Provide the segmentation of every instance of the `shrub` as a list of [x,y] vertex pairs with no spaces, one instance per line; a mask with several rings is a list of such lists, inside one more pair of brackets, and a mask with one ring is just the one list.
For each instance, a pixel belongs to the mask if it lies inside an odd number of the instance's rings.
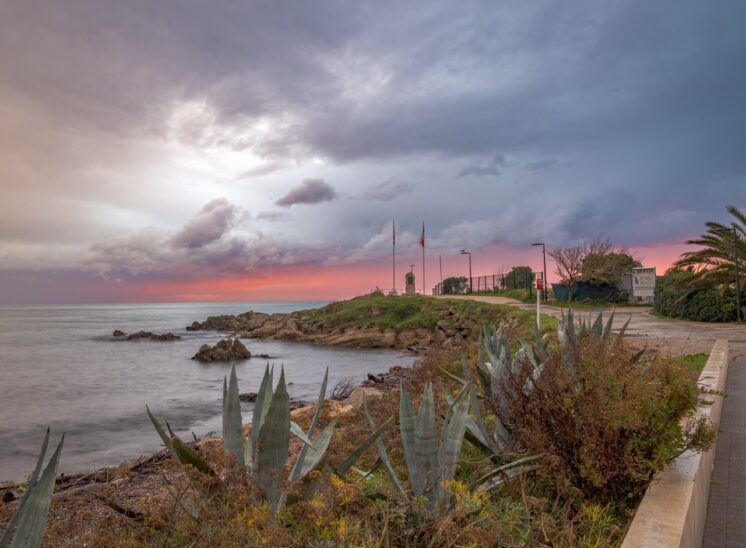
[[717,322],[736,321],[736,301],[734,289],[730,286],[716,287],[691,286],[695,276],[687,271],[672,271],[657,280],[654,301],[654,309],[659,313],[665,316],[698,321]]
[[[680,365],[661,357],[654,357],[641,361],[618,340],[612,344],[605,344],[602,338],[588,331],[561,352],[550,350],[546,353],[543,368],[537,380],[534,364],[524,357],[503,382],[508,405],[492,405],[508,432],[514,450],[544,453],[544,478],[577,488],[588,499],[601,503],[622,502],[627,505],[639,498],[654,474],[687,449],[703,450],[712,443],[715,431],[702,420],[689,419],[683,427],[679,421],[693,412],[699,399],[695,377]],[[524,389],[531,382],[534,390]]]

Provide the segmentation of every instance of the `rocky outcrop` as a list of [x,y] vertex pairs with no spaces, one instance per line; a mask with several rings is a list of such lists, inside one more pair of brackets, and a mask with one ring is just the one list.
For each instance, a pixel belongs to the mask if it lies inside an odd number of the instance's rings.
[[212,330],[232,333],[240,338],[249,339],[253,338],[262,339],[304,341],[328,345],[345,346],[359,348],[396,348],[405,349],[411,346],[427,346],[431,341],[432,333],[424,329],[413,329],[398,333],[393,329],[380,329],[376,327],[361,327],[356,325],[343,327],[326,325],[323,321],[311,320],[305,312],[267,314],[252,311],[235,316],[213,316],[202,322],[195,322],[186,328],[191,331],[200,330]]
[[[417,351],[429,346],[447,346],[477,336],[482,322],[477,322],[474,318],[455,307],[450,306],[441,312],[443,316],[432,329],[410,328],[399,331],[392,328],[385,329],[369,326],[360,326],[353,322],[342,325],[310,311],[269,314],[251,311],[235,316],[230,315],[212,316],[201,322],[195,322],[186,328],[191,331],[208,330],[227,332],[244,339],[259,339],[290,340],[359,348],[392,348]],[[374,308],[368,315],[376,316],[378,312]]]
[[157,334],[147,331],[141,331],[134,333],[128,335],[120,330],[115,330],[112,334],[113,337],[131,341],[147,340],[156,341],[173,341],[180,340],[181,337],[172,333],[161,334]]
[[220,341],[215,345],[211,346],[207,344],[202,345],[197,353],[192,359],[198,360],[204,362],[224,361],[243,360],[251,358],[251,353],[239,339],[228,338]]

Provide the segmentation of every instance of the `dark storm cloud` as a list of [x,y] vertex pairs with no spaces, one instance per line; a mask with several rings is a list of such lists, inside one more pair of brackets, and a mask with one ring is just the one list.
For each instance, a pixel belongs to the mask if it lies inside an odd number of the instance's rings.
[[193,249],[201,247],[221,238],[233,225],[238,214],[238,209],[224,198],[220,198],[207,203],[199,213],[181,228],[174,236],[172,241],[175,246]]
[[314,204],[332,201],[338,197],[336,190],[322,179],[306,179],[298,186],[292,189],[285,195],[276,201],[276,205],[284,207],[289,207],[296,204]]
[[88,250],[84,264],[107,276],[126,275],[152,275],[160,273],[174,277],[182,277],[190,272],[199,275],[220,274],[245,274],[259,269],[298,264],[320,264],[327,253],[323,247],[309,245],[299,242],[291,242],[276,234],[264,233],[256,229],[243,231],[234,228],[234,221],[241,213],[238,207],[223,199],[217,199],[207,204],[191,219],[176,231],[159,228],[150,228],[110,237],[94,242]]
[[[592,0],[559,2],[365,2],[201,1],[122,2],[9,0],[0,7],[0,147],[0,220],[3,265],[52,263],[59,243],[77,242],[97,267],[166,268],[170,261],[183,269],[209,261],[244,269],[247,259],[267,253],[254,235],[239,234],[232,205],[219,204],[184,223],[209,198],[243,192],[248,204],[259,195],[257,221],[273,221],[280,234],[303,224],[297,247],[283,247],[278,263],[309,259],[313,248],[302,243],[342,239],[339,255],[367,243],[386,218],[427,218],[431,241],[453,246],[499,242],[522,245],[534,237],[566,243],[602,232],[627,245],[682,239],[698,234],[703,221],[721,215],[723,203],[744,203],[746,172],[746,4],[724,1],[609,2]],[[293,219],[268,213],[276,196],[278,206],[335,200],[336,192],[323,180],[347,180],[345,190],[363,199],[333,201],[333,223],[322,223],[304,208],[292,208]],[[280,170],[294,170],[291,181],[318,178],[291,190],[278,179]],[[189,189],[202,189],[197,202],[185,200],[184,173],[192,174]],[[416,192],[397,181],[422,181]],[[204,156],[216,151],[216,162],[200,164]],[[144,232],[151,225],[182,228]],[[59,264],[75,263],[72,249]]]

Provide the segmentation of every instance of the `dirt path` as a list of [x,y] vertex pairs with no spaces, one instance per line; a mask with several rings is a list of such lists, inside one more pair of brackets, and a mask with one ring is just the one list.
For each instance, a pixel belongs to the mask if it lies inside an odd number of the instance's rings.
[[[660,318],[653,315],[648,307],[620,307],[615,310],[616,327],[620,328],[629,317],[630,321],[626,336],[635,346],[653,348],[669,355],[677,355],[699,353],[709,353],[716,339],[722,338],[730,341],[731,356],[746,355],[746,325],[728,324],[719,324]],[[535,305],[503,297],[477,296],[459,296],[437,297],[442,298],[468,299],[487,303],[509,305],[529,310],[535,310]],[[612,308],[597,308],[595,309],[577,309],[575,313],[581,315],[596,315],[600,310],[607,314],[611,312]],[[542,313],[559,318],[565,309],[542,305]]]

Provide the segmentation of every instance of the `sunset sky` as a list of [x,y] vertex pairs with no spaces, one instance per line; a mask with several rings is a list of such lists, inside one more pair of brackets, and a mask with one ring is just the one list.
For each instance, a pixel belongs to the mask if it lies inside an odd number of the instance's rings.
[[398,284],[411,263],[420,277],[420,226],[427,224],[427,287],[439,281],[438,254],[443,256],[443,276],[467,274],[462,248],[472,250],[474,275],[491,274],[521,263],[540,269],[541,255],[531,242],[564,245],[601,234],[631,248],[644,263],[664,271],[708,220],[727,220],[725,205],[746,206],[746,3],[719,1],[394,2],[166,1],[7,0],[0,3],[0,304],[233,300],[336,299],[391,286],[391,221],[398,221]]

